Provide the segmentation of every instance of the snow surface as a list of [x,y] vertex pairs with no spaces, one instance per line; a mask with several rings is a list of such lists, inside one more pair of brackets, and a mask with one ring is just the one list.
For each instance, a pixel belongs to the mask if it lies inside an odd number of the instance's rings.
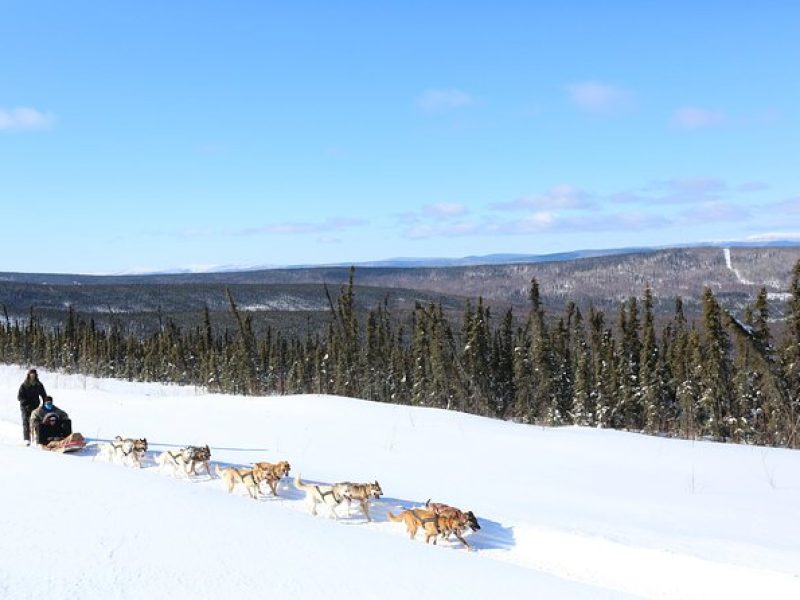
[[[196,388],[116,381],[39,371],[45,386],[91,443],[81,454],[60,455],[22,446],[16,392],[26,369],[0,365],[0,464],[5,485],[0,486],[0,598],[319,598],[487,598],[800,598],[800,452],[679,440],[575,427],[552,429],[520,425],[438,410],[388,405],[332,396],[246,397],[212,395]],[[258,460],[290,460],[293,474],[318,482],[379,480],[386,496],[370,506],[375,522],[367,523],[357,508],[340,507],[341,519],[311,516],[302,494],[285,479],[278,498],[249,499],[241,487],[230,496],[217,478],[175,478],[154,468],[153,457],[162,449],[209,443],[214,463],[245,465]],[[455,540],[435,546],[409,540],[402,524],[387,522],[386,511],[422,505],[429,498],[475,511],[483,529],[465,536],[477,551],[467,553]],[[105,462],[96,455],[97,444],[118,435],[148,438],[152,449],[142,470]]]

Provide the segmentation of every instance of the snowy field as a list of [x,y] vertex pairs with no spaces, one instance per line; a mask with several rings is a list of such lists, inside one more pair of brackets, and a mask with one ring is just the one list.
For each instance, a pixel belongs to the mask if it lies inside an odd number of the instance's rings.
[[[91,444],[79,454],[59,455],[22,446],[16,393],[26,369],[1,366],[0,375],[0,461],[4,482],[0,489],[0,599],[219,598],[544,598],[800,598],[800,452],[675,440],[582,428],[541,429],[437,410],[393,406],[331,396],[249,398],[213,395],[194,388],[102,380],[40,371],[41,380]],[[367,523],[356,506],[337,521],[327,515],[311,516],[302,494],[287,479],[280,484],[278,498],[249,499],[241,486],[230,496],[217,478],[174,478],[155,469],[153,458],[160,450],[208,443],[215,463],[246,465],[254,461],[289,460],[295,473],[312,482],[379,481],[386,496],[372,504],[373,523]],[[469,553],[454,541],[434,546],[409,539],[402,524],[387,521],[386,512],[422,505],[428,498],[474,511],[483,528],[465,537],[477,550]],[[152,449],[142,470],[105,462],[96,455],[97,443],[118,435],[147,438]]]

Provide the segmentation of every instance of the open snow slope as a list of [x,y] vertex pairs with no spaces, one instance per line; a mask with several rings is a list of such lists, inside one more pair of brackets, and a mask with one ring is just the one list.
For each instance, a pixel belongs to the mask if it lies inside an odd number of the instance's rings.
[[[656,598],[800,598],[800,452],[674,440],[586,428],[542,429],[436,410],[385,405],[331,396],[248,398],[213,395],[191,388],[114,381],[42,372],[42,379],[58,405],[70,412],[75,428],[92,440],[107,440],[116,435],[147,437],[153,451],[145,469],[137,470],[101,461],[92,445],[79,455],[62,456],[19,446],[20,432],[16,393],[25,369],[0,366],[0,461],[4,486],[0,488],[0,598],[260,597],[269,594],[301,598],[346,594],[352,598],[484,598],[491,594],[512,598],[594,598],[630,596]],[[301,493],[285,480],[278,498],[248,499],[241,488],[229,496],[217,479],[174,479],[152,467],[152,455],[165,448],[209,443],[213,461],[244,465],[257,460],[290,460],[294,473],[318,482],[379,480],[386,496],[372,507],[375,523],[367,523],[356,509],[338,520],[310,516]],[[429,498],[475,511],[483,529],[466,537],[477,550],[469,554],[452,541],[436,547],[408,539],[402,524],[387,522],[385,511],[421,505]]]

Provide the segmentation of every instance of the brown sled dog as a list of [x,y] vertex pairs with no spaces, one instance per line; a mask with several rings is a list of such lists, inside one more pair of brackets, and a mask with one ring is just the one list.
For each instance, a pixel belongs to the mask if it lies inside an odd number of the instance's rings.
[[335,484],[334,489],[346,500],[348,507],[348,512],[352,502],[358,502],[364,514],[368,521],[372,520],[368,511],[368,503],[371,498],[379,499],[383,493],[380,485],[376,480],[372,483],[360,483],[344,482]]
[[209,464],[211,454],[209,446],[207,445],[200,447],[190,446],[186,448],[188,459],[186,469],[187,474],[198,475],[196,471],[196,467],[201,464],[203,465],[207,474],[211,478],[213,478],[210,471]]
[[428,500],[425,505],[426,509],[430,510],[438,515],[452,516],[465,522],[468,527],[473,531],[477,531],[480,530],[479,522],[472,511],[463,511],[455,507],[441,503],[433,503]]
[[258,499],[259,486],[263,478],[263,474],[260,469],[256,468],[250,469],[243,469],[234,467],[222,468],[217,467],[217,474],[223,481],[226,485],[229,493],[232,492],[237,483],[243,484],[251,498]]
[[425,534],[425,542],[429,543],[431,538],[436,545],[437,537],[441,532],[439,526],[439,517],[432,511],[421,509],[412,509],[402,511],[398,517],[388,511],[387,515],[388,519],[393,522],[404,522],[411,539],[415,538],[418,529],[422,528]]
[[271,490],[273,496],[277,496],[277,485],[281,478],[289,475],[290,469],[291,467],[288,461],[281,461],[275,464],[266,462],[254,463],[254,469],[259,469],[264,475],[262,480],[267,482]]

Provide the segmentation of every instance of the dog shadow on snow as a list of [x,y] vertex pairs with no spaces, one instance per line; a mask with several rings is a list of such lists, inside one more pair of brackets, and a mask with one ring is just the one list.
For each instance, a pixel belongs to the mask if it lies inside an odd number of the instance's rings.
[[[465,538],[474,550],[511,550],[516,543],[513,527],[503,525],[478,514],[477,518],[481,528],[477,531],[465,533]],[[380,524],[387,523],[393,528],[397,528],[405,533],[403,524],[390,522],[386,513],[392,512],[395,516],[404,510],[419,508],[424,508],[425,501],[414,500],[385,496],[369,502],[369,512],[373,523]],[[277,496],[273,496],[265,483],[256,501],[262,503],[305,502],[307,493],[296,488],[293,483],[294,473],[281,479],[277,486]],[[336,508],[337,522],[343,525],[361,525],[369,523],[357,502],[348,507],[347,503],[343,502]],[[232,462],[212,461],[210,474],[201,471],[199,475],[180,477],[194,483],[206,483],[213,479],[219,481],[217,476],[218,470],[231,467],[238,468],[249,468],[253,465]],[[149,449],[142,458],[142,468],[157,468],[156,458],[163,450]],[[107,440],[93,439],[81,453],[96,457],[100,451],[100,444]],[[439,540],[438,545],[446,547],[461,548],[461,543],[452,536],[447,540]],[[318,507],[318,518],[334,518],[327,507],[322,506]],[[318,481],[303,477],[302,482],[312,485],[330,485],[332,482]],[[163,449],[184,447],[178,444],[151,444]],[[242,495],[242,488],[238,487],[233,494]],[[459,506],[464,510],[469,510],[470,506]],[[423,537],[419,532],[417,538]]]
[[[478,522],[481,528],[477,531],[465,533],[464,537],[473,549],[478,550],[496,549],[509,550],[516,545],[513,527],[504,526],[477,513]],[[379,500],[370,502],[370,514],[374,522],[388,522],[394,526],[404,529],[403,524],[390,522],[386,513],[390,512],[396,516],[404,510],[420,508],[425,508],[425,501],[418,501],[384,496]],[[462,544],[452,536],[447,540],[439,540],[438,545],[456,548],[463,548]],[[358,507],[354,506],[352,510],[358,517],[363,517]],[[458,506],[463,510],[470,510],[470,506]],[[416,537],[422,537],[419,532]],[[360,518],[363,523],[366,519]]]
[[[477,515],[481,530],[465,533],[465,538],[474,550],[483,550],[492,549],[509,550],[516,545],[513,527],[504,526],[499,522]],[[395,516],[404,510],[424,507],[426,501],[420,501],[384,496],[377,500],[370,500],[368,507],[372,523],[381,524],[386,523],[406,534],[403,523],[389,522],[387,513],[392,512]],[[294,472],[279,482],[277,488],[278,496],[272,496],[268,490],[259,496],[258,501],[266,503],[280,501],[305,502],[307,493],[296,488],[293,483]],[[344,525],[363,525],[369,523],[357,502],[353,502],[349,507],[346,501],[336,507],[337,523]],[[462,544],[452,536],[447,540],[439,540],[437,545],[455,548],[463,548]],[[334,518],[328,507],[319,505],[317,518]],[[222,468],[232,467],[245,468],[251,465],[217,462],[212,464]],[[303,483],[313,485],[331,485],[331,482],[313,480],[302,477]],[[424,536],[419,532],[416,537],[420,539]],[[462,509],[469,510],[469,506],[463,506]]]

